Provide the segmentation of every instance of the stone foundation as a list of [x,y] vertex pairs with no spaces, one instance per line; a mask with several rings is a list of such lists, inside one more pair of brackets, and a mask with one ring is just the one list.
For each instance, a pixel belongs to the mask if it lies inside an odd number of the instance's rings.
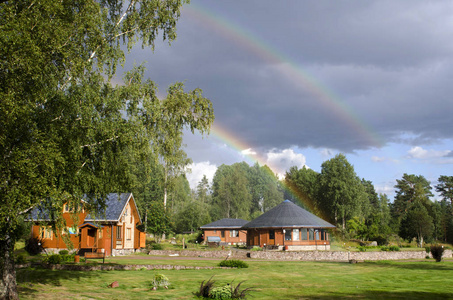
[[113,249],[112,252],[112,256],[121,256],[134,254],[137,251],[134,249]]

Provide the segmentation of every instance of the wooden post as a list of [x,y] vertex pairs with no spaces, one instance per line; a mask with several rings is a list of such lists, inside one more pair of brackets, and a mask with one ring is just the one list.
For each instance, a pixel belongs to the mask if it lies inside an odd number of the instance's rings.
[[182,248],[184,251],[185,247],[185,239],[183,236],[182,243]]

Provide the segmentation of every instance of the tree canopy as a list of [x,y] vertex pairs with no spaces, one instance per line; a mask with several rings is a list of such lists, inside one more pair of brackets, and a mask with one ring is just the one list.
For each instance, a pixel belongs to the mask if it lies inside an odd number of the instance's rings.
[[[84,193],[93,200],[91,208],[97,207],[97,199],[108,193],[130,190],[136,177],[132,171],[133,166],[145,162],[154,153],[163,157],[173,157],[175,149],[180,145],[178,138],[183,128],[208,133],[214,118],[211,101],[203,97],[199,88],[185,93],[183,84],[177,83],[169,87],[167,99],[158,99],[156,86],[151,80],[143,78],[144,67],[140,66],[124,75],[122,85],[113,86],[111,80],[116,74],[117,66],[125,61],[124,44],[129,51],[139,39],[143,47],[154,47],[154,41],[159,35],[172,42],[176,37],[176,23],[180,15],[180,9],[185,1],[175,0],[108,1],[100,0],[56,1],[51,0],[35,1],[2,1],[0,9],[0,153],[2,160],[0,167],[0,259],[2,274],[0,297],[17,298],[11,254],[14,247],[14,232],[20,216],[25,214],[38,204],[45,205],[54,211],[61,211],[63,203],[80,199]],[[165,148],[168,143],[174,146],[170,151]],[[168,127],[175,129],[169,133]]]

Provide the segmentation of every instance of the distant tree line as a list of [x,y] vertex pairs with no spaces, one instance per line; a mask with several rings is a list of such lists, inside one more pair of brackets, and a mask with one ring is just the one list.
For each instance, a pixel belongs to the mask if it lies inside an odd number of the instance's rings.
[[421,175],[406,174],[400,179],[396,180],[396,194],[393,202],[384,194],[377,194],[371,181],[359,178],[356,174],[353,167],[342,153],[322,164],[320,173],[304,167],[300,169],[293,167],[286,173],[285,182],[299,197],[313,204],[314,213],[335,224],[344,237],[365,240],[376,240],[383,243],[392,235],[408,240],[416,239],[421,247],[425,241],[434,241],[453,242],[453,213],[452,209],[453,193],[453,176],[440,176],[435,188],[441,197],[440,201],[432,201],[432,188],[429,181]]
[[[196,231],[202,225],[224,218],[239,218],[251,220],[279,204],[285,199],[289,199],[336,226],[338,233],[347,239],[375,240],[382,244],[386,243],[391,237],[407,240],[416,239],[420,246],[425,242],[436,241],[453,243],[453,176],[440,176],[435,189],[442,198],[438,201],[433,201],[432,185],[423,175],[404,174],[395,184],[396,193],[392,202],[386,194],[378,194],[372,182],[359,177],[352,166],[343,154],[339,154],[333,158],[324,162],[319,173],[306,167],[301,168],[291,167],[281,182],[267,165],[261,166],[257,163],[251,166],[244,162],[221,166],[216,170],[211,186],[205,175],[192,191],[184,172],[168,177],[165,184],[165,168],[157,160],[148,179],[133,191],[140,209],[147,232],[155,233]],[[164,187],[167,187],[167,206],[163,205]]]

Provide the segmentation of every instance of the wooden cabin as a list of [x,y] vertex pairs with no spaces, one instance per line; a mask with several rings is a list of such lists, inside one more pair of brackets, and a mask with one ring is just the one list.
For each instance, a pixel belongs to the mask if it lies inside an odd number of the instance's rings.
[[247,231],[247,246],[251,248],[255,246],[289,250],[330,250],[329,234],[328,229],[335,228],[335,226],[327,222],[288,200],[286,200],[252,221],[244,225],[242,229]]
[[105,203],[105,210],[100,211],[96,214],[85,211],[82,199],[80,209],[74,209],[65,204],[63,208],[63,217],[66,223],[66,230],[61,230],[61,232],[54,232],[49,224],[51,221],[47,213],[39,208],[32,211],[29,221],[33,222],[31,236],[41,240],[43,248],[47,251],[56,252],[60,250],[68,248],[67,241],[69,240],[73,249],[77,249],[79,253],[92,252],[104,253],[108,256],[133,252],[137,249],[145,247],[145,234],[136,227],[141,224],[139,213],[132,193],[125,193],[119,194],[113,193],[106,196]]
[[206,242],[209,237],[220,237],[220,243],[224,243],[230,245],[242,244],[246,244],[246,230],[241,229],[242,226],[249,222],[242,219],[236,219],[226,218],[201,226],[200,229],[203,230],[203,236]]

